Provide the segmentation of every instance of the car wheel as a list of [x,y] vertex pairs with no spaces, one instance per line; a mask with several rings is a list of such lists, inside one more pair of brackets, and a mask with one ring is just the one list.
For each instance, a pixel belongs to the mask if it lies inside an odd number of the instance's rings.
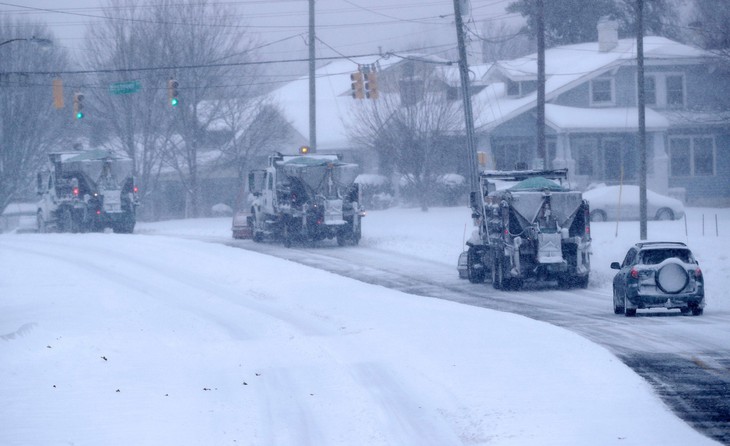
[[668,208],[662,208],[657,211],[656,218],[656,220],[674,220],[674,214],[672,210]]
[[623,314],[624,312],[624,307],[617,303],[617,295],[615,287],[613,290],[613,303],[614,313],[618,315],[619,314]]
[[591,222],[603,222],[607,221],[607,215],[604,210],[597,209],[590,212],[590,218]]
[[692,315],[695,316],[699,316],[703,314],[703,309],[696,305],[694,305],[690,307],[692,312]]
[[628,300],[626,296],[624,296],[624,313],[626,317],[634,317],[636,314],[636,308],[629,308],[629,304]]

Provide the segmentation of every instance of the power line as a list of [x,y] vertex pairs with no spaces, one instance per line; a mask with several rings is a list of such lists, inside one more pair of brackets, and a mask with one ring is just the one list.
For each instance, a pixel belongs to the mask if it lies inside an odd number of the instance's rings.
[[[0,74],[11,75],[39,75],[41,76],[60,75],[64,74],[69,75],[112,73],[138,72],[164,70],[176,70],[206,68],[214,68],[238,66],[263,65],[267,65],[283,63],[292,63],[305,62],[309,60],[308,58],[300,58],[296,59],[273,60],[263,61],[254,61],[223,63],[202,64],[188,65],[174,65],[154,67],[121,68],[117,69],[70,70],[54,71],[22,71],[2,72]],[[317,61],[338,60],[344,58],[341,56],[323,56],[315,58]],[[346,56],[346,58],[361,58],[378,56],[382,55],[375,53]]]

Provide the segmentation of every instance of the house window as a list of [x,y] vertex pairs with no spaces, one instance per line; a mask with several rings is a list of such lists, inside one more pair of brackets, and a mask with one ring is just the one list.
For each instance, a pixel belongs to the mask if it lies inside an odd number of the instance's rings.
[[507,80],[506,85],[507,95],[513,97],[519,96],[520,94],[520,88],[519,83],[515,82],[511,80]]
[[652,76],[645,76],[644,89],[644,97],[646,105],[657,105],[656,84],[656,77]]
[[493,149],[495,165],[498,170],[508,170],[517,169],[518,164],[530,163],[527,162],[532,159],[533,153],[531,147],[528,143],[519,141],[502,141],[494,144]]
[[673,176],[703,176],[714,175],[715,171],[715,159],[714,138],[703,136],[701,137],[674,137],[670,138],[670,171]]
[[698,137],[693,139],[693,159],[694,175],[714,175],[714,142],[712,137]]
[[573,156],[576,161],[576,173],[579,175],[593,176],[596,170],[597,156],[596,158],[597,148],[597,140],[594,138],[582,138],[574,140],[573,145]]
[[461,98],[460,89],[460,88],[452,86],[449,86],[446,91],[447,101],[455,101]]
[[666,102],[668,107],[680,107],[684,105],[684,79],[682,75],[669,75],[665,77],[666,91]]
[[613,79],[607,78],[603,78],[601,79],[595,79],[590,82],[591,105],[611,105],[614,103],[613,86]]

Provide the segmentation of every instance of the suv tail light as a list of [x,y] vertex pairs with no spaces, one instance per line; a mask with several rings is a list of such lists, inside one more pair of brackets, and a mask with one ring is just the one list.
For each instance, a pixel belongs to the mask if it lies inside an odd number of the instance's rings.
[[630,276],[635,279],[638,279],[639,277],[639,272],[636,268],[632,268],[630,271]]
[[701,268],[697,267],[694,272],[695,278],[698,279],[702,278],[702,273]]

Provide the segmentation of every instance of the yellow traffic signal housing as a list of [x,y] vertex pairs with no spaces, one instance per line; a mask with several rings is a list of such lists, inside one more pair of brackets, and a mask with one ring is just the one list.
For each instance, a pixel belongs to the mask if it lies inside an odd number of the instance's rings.
[[63,85],[62,79],[58,78],[53,80],[52,84],[53,86],[53,92],[54,108],[59,109],[64,108]]
[[352,97],[356,99],[362,99],[365,97],[364,90],[364,80],[362,72],[358,71],[359,72],[352,73],[351,76],[352,83],[351,86],[352,93]]
[[84,116],[83,109],[83,105],[84,95],[78,92],[77,91],[74,95],[74,115],[76,119],[82,119]]
[[373,71],[365,73],[365,94],[368,99],[377,99],[379,95],[377,80],[377,72]]

